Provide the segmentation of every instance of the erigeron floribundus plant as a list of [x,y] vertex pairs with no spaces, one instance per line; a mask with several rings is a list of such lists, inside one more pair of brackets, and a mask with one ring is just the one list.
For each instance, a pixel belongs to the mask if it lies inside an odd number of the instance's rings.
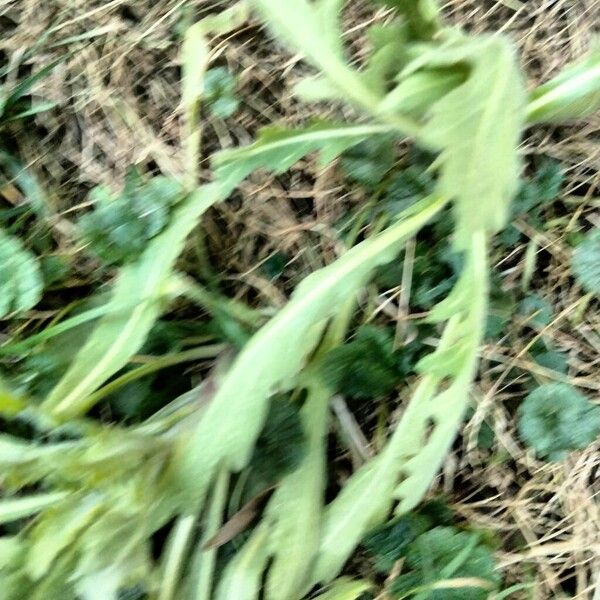
[[[185,45],[183,108],[187,117],[188,176],[181,200],[175,204],[168,225],[154,237],[138,260],[121,268],[111,299],[87,342],[40,408],[52,424],[81,418],[99,399],[93,392],[127,364],[173,296],[186,291],[181,278],[174,276],[175,262],[189,234],[206,208],[224,199],[256,168],[281,174],[306,154],[317,152],[322,166],[369,137],[393,134],[435,152],[436,192],[412,206],[386,229],[353,247],[330,265],[306,277],[286,305],[251,338],[219,381],[215,395],[196,412],[186,402],[135,431],[109,436],[91,428],[78,447],[50,446],[36,452],[5,438],[0,460],[17,481],[44,481],[55,490],[39,496],[8,500],[0,508],[7,520],[41,512],[41,526],[14,539],[3,567],[15,581],[40,586],[50,581],[67,599],[73,587],[85,598],[115,598],[119,587],[140,579],[162,600],[177,598],[248,600],[259,596],[263,579],[268,600],[297,600],[316,584],[334,580],[366,532],[386,518],[394,506],[397,515],[412,509],[426,493],[456,435],[466,410],[486,321],[490,268],[488,261],[490,238],[505,225],[522,166],[518,147],[527,125],[581,117],[600,106],[599,53],[528,94],[512,41],[499,35],[471,35],[443,26],[434,1],[386,0],[395,18],[371,29],[372,53],[361,69],[352,65],[346,57],[340,23],[341,0],[251,0],[190,28]],[[414,366],[422,378],[382,451],[359,468],[330,503],[324,504],[328,390],[311,358],[344,337],[347,307],[379,266],[394,260],[405,242],[450,204],[454,219],[453,246],[464,255],[463,271],[453,290],[427,317],[444,328],[436,350]],[[272,34],[316,69],[315,76],[300,83],[295,91],[302,99],[348,103],[357,113],[355,122],[314,124],[302,129],[268,128],[252,146],[218,152],[213,158],[214,180],[197,187],[198,116],[202,98],[202,77],[211,59],[204,33],[223,32],[247,18],[250,10],[265,22]],[[256,529],[213,586],[215,550],[204,545],[219,525],[227,492],[228,475],[246,467],[275,392],[292,389],[307,391],[301,414],[308,440],[306,454],[296,469],[279,482]],[[69,551],[34,569],[31,560],[48,541],[44,532],[55,530],[73,514],[79,514],[81,527],[69,536]],[[149,536],[175,515],[177,520],[158,575],[149,569]],[[131,476],[132,467],[115,459],[111,447],[127,450],[143,466],[144,482]],[[184,570],[196,521],[205,506],[204,532],[188,568]],[[41,457],[69,452],[51,474],[39,469]],[[114,532],[122,528],[131,541],[112,555]],[[115,490],[106,477],[106,464],[114,471]]]

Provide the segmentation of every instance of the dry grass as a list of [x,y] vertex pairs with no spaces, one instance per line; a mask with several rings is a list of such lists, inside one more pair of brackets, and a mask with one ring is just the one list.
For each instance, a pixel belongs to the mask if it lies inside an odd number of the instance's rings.
[[[58,102],[57,108],[36,117],[35,128],[14,130],[13,146],[49,192],[52,205],[63,224],[84,208],[87,191],[99,182],[118,187],[127,166],[134,163],[169,175],[182,172],[179,66],[180,34],[187,24],[224,3],[210,0],[47,0],[0,1],[0,50],[4,63],[12,66],[9,77],[42,67],[61,55],[66,59],[36,89],[37,95]],[[507,583],[530,582],[530,589],[514,593],[509,598],[547,600],[564,596],[593,600],[600,598],[600,448],[597,444],[552,467],[538,462],[525,452],[515,433],[514,414],[515,389],[519,388],[512,366],[543,382],[550,374],[528,360],[527,350],[536,334],[525,334],[522,324],[515,323],[509,335],[483,350],[483,367],[476,393],[477,409],[439,478],[438,489],[448,494],[459,513],[471,522],[495,532],[500,542],[499,558]],[[254,177],[244,184],[235,198],[212,212],[205,224],[212,257],[236,294],[278,307],[301,276],[332,260],[342,245],[332,224],[362,197],[343,187],[333,168],[318,173],[310,162],[302,162],[285,178]],[[535,129],[523,146],[527,155],[547,155],[560,159],[568,173],[565,195],[548,231],[523,230],[538,246],[539,267],[532,285],[555,306],[555,320],[543,331],[569,356],[569,379],[593,397],[599,394],[600,317],[595,303],[585,304],[568,271],[569,247],[564,238],[572,231],[600,224],[600,114],[571,127]],[[449,19],[474,31],[503,30],[519,44],[524,67],[532,85],[556,73],[564,64],[585,54],[600,23],[600,0],[449,0],[444,7]],[[215,59],[237,73],[244,101],[242,110],[230,121],[208,120],[204,123],[204,152],[249,141],[259,126],[281,121],[294,124],[310,117],[288,93],[290,86],[306,69],[297,58],[280,51],[252,24],[225,39],[215,40]],[[366,23],[377,16],[359,0],[351,1],[346,16],[350,42],[357,56],[361,54],[360,37]],[[521,285],[525,244],[496,266],[508,288]],[[291,258],[277,286],[260,273],[259,265],[279,250]],[[478,450],[475,437],[484,419],[495,429],[494,447],[488,451]],[[391,319],[402,312],[395,308],[383,311]],[[68,227],[56,234],[68,236]]]

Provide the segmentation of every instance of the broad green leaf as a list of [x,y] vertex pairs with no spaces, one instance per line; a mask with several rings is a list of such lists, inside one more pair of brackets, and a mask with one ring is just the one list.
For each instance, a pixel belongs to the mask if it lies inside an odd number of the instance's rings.
[[52,492],[7,499],[0,499],[0,524],[8,523],[23,518],[31,516],[59,502],[68,496],[68,492]]
[[38,303],[41,298],[43,287],[43,281],[39,266],[34,255],[29,250],[25,249],[19,240],[0,229],[0,319],[13,312],[23,312],[30,309]]
[[350,250],[332,264],[310,275],[299,285],[288,304],[250,339],[229,370],[200,422],[188,440],[183,440],[175,467],[175,473],[187,499],[203,500],[213,477],[219,466],[235,470],[241,470],[247,463],[266,415],[270,396],[279,389],[289,387],[318,341],[327,319],[332,316],[340,305],[360,290],[376,267],[393,259],[406,239],[416,231],[445,205],[445,199],[429,199],[419,205],[420,210],[395,224],[374,238],[365,241]]
[[553,79],[535,89],[531,94],[527,114],[529,124],[542,123],[559,123],[565,121],[582,118],[600,109],[600,46],[588,58],[582,62],[568,67]]
[[320,164],[325,165],[341,154],[345,150],[372,136],[389,133],[389,126],[375,124],[363,125],[317,124],[306,128],[292,130],[276,127],[262,128],[259,138],[251,145],[237,149],[222,151],[213,156],[212,162],[217,179],[232,187],[237,185],[256,169],[264,168],[277,174],[285,172],[295,163],[309,153],[316,151],[320,152]]
[[371,47],[371,53],[365,66],[361,73],[362,79],[381,97],[385,96],[395,78],[403,68],[408,57],[407,35],[404,26],[395,22],[384,25],[377,24],[371,27],[367,33]]
[[215,596],[215,600],[257,600],[261,589],[262,577],[268,558],[268,528],[259,526],[243,547],[229,563],[224,572]]
[[362,594],[370,590],[372,586],[369,582],[361,580],[353,580],[347,577],[341,577],[333,583],[327,591],[316,596],[313,600],[355,600],[362,596]]
[[483,36],[471,39],[458,35],[451,41],[417,59],[404,75],[409,75],[424,68],[437,68],[468,64],[470,73],[466,81],[448,93],[432,106],[429,119],[422,132],[421,139],[432,148],[441,150],[437,165],[439,172],[438,193],[454,199],[456,224],[455,245],[464,250],[469,244],[473,233],[480,230],[493,233],[505,225],[509,212],[510,203],[517,190],[521,163],[518,150],[522,129],[525,123],[525,90],[512,45],[500,36]]
[[325,437],[328,427],[328,400],[331,393],[317,380],[309,381],[307,398],[301,412],[305,430],[308,436],[308,446],[306,455],[299,467],[281,481],[269,502],[266,511],[266,521],[272,523],[269,536],[269,542],[273,559],[267,576],[266,587],[266,599],[271,600],[295,600],[300,597],[310,575],[310,570],[319,546],[320,531],[325,483]]
[[50,210],[49,201],[46,193],[33,173],[31,169],[26,166],[5,150],[0,148],[0,166],[4,169],[11,180],[20,190],[24,196],[28,205],[37,216],[43,219],[50,215]]
[[84,576],[78,582],[76,587],[78,595],[83,600],[118,600],[119,590],[127,577],[127,565],[114,565],[100,571]]
[[446,389],[438,391],[440,384],[448,377],[443,368],[438,368],[436,374],[426,373],[421,381],[387,444],[379,455],[366,463],[352,475],[340,493],[326,509],[319,553],[313,575],[313,583],[329,581],[335,577],[365,534],[385,519],[395,498],[401,499],[398,512],[406,512],[415,506],[426,492],[453,441],[467,406],[469,389],[476,370],[479,344],[484,331],[487,294],[487,269],[485,236],[481,232],[472,239],[467,265],[456,287],[469,289],[470,294],[461,294],[463,305],[453,305],[452,315],[434,355],[441,361],[449,348],[467,344],[470,351],[465,354],[462,367]]
[[[182,202],[175,212],[169,226],[152,240],[138,261],[121,269],[109,305],[117,307],[117,312],[110,312],[102,318],[66,373],[49,395],[42,407],[61,420],[83,414],[90,408],[88,397],[93,391],[125,365],[133,354],[139,350],[153,325],[163,311],[168,282],[176,260],[183,248],[187,236],[197,223],[198,218],[207,208],[228,195],[230,189],[218,183],[212,183],[201,187]],[[131,303],[133,297],[140,303],[129,309],[119,308]]]
[[315,76],[302,79],[294,85],[293,92],[299,99],[305,102],[316,102],[326,100],[338,101],[344,98],[340,93],[325,77]]

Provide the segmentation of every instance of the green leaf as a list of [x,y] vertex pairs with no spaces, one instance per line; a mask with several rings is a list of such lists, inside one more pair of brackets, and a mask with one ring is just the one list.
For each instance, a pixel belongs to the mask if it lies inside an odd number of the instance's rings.
[[[437,319],[450,319],[440,342],[431,362],[437,363],[435,372],[425,374],[387,444],[379,455],[368,461],[351,476],[340,493],[326,508],[320,548],[313,575],[313,582],[328,581],[335,577],[365,534],[385,519],[395,498],[400,499],[396,514],[402,514],[414,508],[426,492],[452,443],[468,405],[468,393],[476,370],[479,347],[484,332],[487,300],[487,265],[485,236],[481,233],[473,237],[464,271],[450,296],[433,310]],[[462,364],[459,370],[453,363],[452,370],[456,375],[446,388],[440,386],[445,377],[440,374],[449,349],[458,346],[469,350],[462,355]]]
[[262,577],[269,555],[266,542],[268,531],[266,527],[258,527],[244,546],[227,565],[216,591],[215,600],[257,600],[261,589]]
[[263,428],[257,440],[251,462],[251,479],[258,479],[264,487],[274,484],[284,475],[294,470],[302,460],[305,450],[305,436],[298,411],[284,395],[273,399]]
[[600,229],[594,229],[587,234],[583,241],[574,249],[571,265],[573,273],[586,292],[596,294],[600,294]]
[[[52,412],[54,416],[62,419],[82,414],[91,408],[87,400],[92,392],[127,363],[129,359],[142,345],[152,327],[163,311],[168,282],[176,260],[183,248],[187,236],[196,224],[199,217],[207,208],[228,195],[230,188],[213,182],[190,194],[175,211],[168,227],[153,239],[137,262],[122,269],[119,275],[109,304],[110,312],[99,321],[94,331],[78,354],[67,372],[54,388],[43,404],[43,408]],[[138,299],[139,303],[131,307],[132,298]]]
[[66,492],[52,492],[48,493],[43,493],[15,498],[5,499],[0,499],[0,524],[7,523],[33,515],[57,503],[66,498],[69,494]]
[[468,38],[457,35],[453,40],[423,55],[407,68],[408,75],[423,68],[439,68],[467,64],[471,72],[464,83],[458,86],[433,105],[430,118],[423,129],[422,138],[430,147],[442,150],[436,165],[439,171],[438,192],[455,200],[455,245],[462,249],[468,244],[472,234],[478,230],[493,233],[505,225],[508,217],[510,204],[516,192],[521,163],[518,153],[518,148],[525,119],[525,95],[524,86],[512,45],[501,36]]
[[452,527],[437,527],[421,535],[409,546],[404,567],[404,573],[395,579],[391,586],[392,595],[397,598],[411,598],[418,599],[433,598],[441,600],[486,600],[499,583],[500,577],[495,571],[495,565],[490,549],[479,543],[476,534],[460,531]]
[[[266,416],[269,397],[279,389],[289,388],[308,355],[317,344],[327,319],[334,313],[339,305],[359,291],[377,266],[390,261],[396,255],[404,241],[444,206],[444,200],[436,199],[423,202],[420,211],[397,223],[374,238],[357,245],[332,264],[308,276],[297,288],[288,304],[250,339],[236,359],[190,439],[182,443],[175,472],[186,497],[202,501],[219,465],[239,471],[247,464],[256,439]],[[244,382],[244,394],[240,393],[240,382]],[[219,444],[212,443],[216,436],[221,440]]]
[[370,533],[361,543],[368,552],[376,557],[374,566],[377,571],[384,573],[388,573],[399,559],[405,555],[408,548],[413,541],[430,527],[431,523],[429,519],[417,514],[410,514],[400,516],[384,526]]
[[306,455],[297,469],[282,480],[270,500],[266,510],[266,519],[271,525],[269,541],[273,561],[269,569],[266,584],[266,600],[295,600],[300,597],[309,580],[310,570],[319,545],[321,519],[326,478],[325,473],[325,439],[328,428],[328,401],[331,393],[317,379],[308,383],[308,395],[301,413],[308,438],[308,446]]
[[105,187],[97,187],[90,193],[94,208],[92,212],[80,218],[79,224],[83,237],[90,245],[91,250],[107,264],[120,264],[137,259],[145,249],[149,241],[163,231],[168,224],[171,209],[183,198],[183,188],[177,181],[163,177],[154,177],[144,183],[134,170],[130,170],[123,193],[113,198]]
[[532,177],[523,182],[513,204],[512,211],[513,215],[525,214],[530,213],[535,209],[542,205],[552,202],[559,196],[564,180],[564,172],[560,164],[556,161],[549,159],[544,159],[537,167]]
[[324,166],[346,150],[371,136],[388,133],[389,127],[381,125],[341,125],[324,123],[301,129],[290,130],[277,127],[263,128],[257,140],[249,146],[231,150],[224,150],[214,155],[212,161],[216,177],[231,186],[236,186],[255,170],[263,168],[276,174],[283,173],[304,156],[315,151],[321,151],[320,163]]
[[340,165],[348,178],[367,187],[375,187],[381,182],[394,163],[395,159],[395,151],[393,143],[389,135],[379,137],[370,137],[346,150],[341,157]]
[[41,299],[43,287],[43,281],[39,266],[34,255],[28,250],[24,248],[19,240],[0,229],[0,318],[3,318],[10,313],[27,311],[37,304]]
[[58,555],[75,543],[81,531],[89,525],[96,517],[102,508],[98,497],[87,496],[83,498],[79,497],[64,502],[57,511],[52,509],[46,511],[35,525],[29,537],[30,543],[26,561],[26,569],[31,578],[36,580],[47,574]]
[[548,82],[535,89],[531,94],[527,114],[529,124],[542,123],[559,123],[570,120],[582,118],[600,109],[600,47],[593,51],[589,57],[583,61],[565,68],[560,74]]
[[234,77],[223,67],[216,67],[207,71],[204,77],[202,98],[210,113],[217,117],[224,119],[233,115],[238,108],[240,101],[236,96],[236,83]]
[[557,372],[563,375],[567,375],[568,371],[568,357],[565,353],[554,351],[543,352],[534,354],[534,359],[537,364],[543,367]]
[[0,94],[1,98],[0,105],[0,116],[1,120],[10,120],[18,117],[11,112],[18,108],[23,97],[29,93],[36,83],[44,78],[59,64],[66,58],[61,57],[28,76],[24,78],[19,78],[19,82],[11,89],[7,91],[3,90]]
[[339,16],[342,0],[317,0],[311,3],[307,0],[286,0],[285,4],[279,0],[253,0],[263,18],[274,34],[294,51],[300,51],[311,64],[321,71],[334,87],[338,89],[345,99],[359,106],[368,107],[374,110],[381,98],[370,89],[359,73],[350,67],[344,56],[341,42],[343,38],[341,30]]
[[402,375],[397,368],[397,361],[394,356],[392,336],[385,330],[372,326],[363,326],[358,331],[355,338],[350,342],[330,350],[323,358],[321,368],[324,380],[335,391],[351,398],[372,398],[385,395],[393,390]]
[[589,402],[587,398],[570,385],[562,383],[553,383],[540,386],[528,395],[519,408],[519,432],[522,439],[536,450],[538,455],[549,460],[562,460],[569,451],[587,447],[600,433],[600,407]]
[[547,300],[536,294],[530,294],[523,299],[519,305],[519,313],[526,318],[526,324],[530,325],[538,329],[542,329],[551,323],[554,316],[553,306]]
[[335,581],[326,592],[320,594],[313,599],[316,600],[356,600],[372,588],[372,584],[367,581],[361,580],[354,580],[348,577],[341,577]]
[[381,114],[393,114],[399,112],[415,117],[424,117],[433,105],[465,81],[465,74],[458,68],[456,72],[443,69],[424,69],[401,79],[397,86],[385,96],[379,105],[378,109]]
[[411,37],[417,40],[428,40],[434,36],[439,30],[441,26],[439,11],[436,0],[378,0],[383,4],[397,10],[399,14],[405,17]]

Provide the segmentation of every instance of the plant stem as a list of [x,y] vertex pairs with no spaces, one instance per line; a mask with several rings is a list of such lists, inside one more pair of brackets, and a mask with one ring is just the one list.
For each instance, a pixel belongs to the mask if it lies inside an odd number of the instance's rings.
[[127,372],[105,385],[89,396],[89,401],[95,404],[99,401],[125,385],[131,382],[165,368],[182,363],[187,362],[215,357],[227,348],[227,344],[214,344],[191,349],[175,354],[158,357],[150,362]]

